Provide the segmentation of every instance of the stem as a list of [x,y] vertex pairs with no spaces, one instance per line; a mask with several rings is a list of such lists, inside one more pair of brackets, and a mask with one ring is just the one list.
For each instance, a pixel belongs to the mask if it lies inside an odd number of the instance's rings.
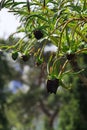
[[83,49],[77,51],[76,54],[80,54],[82,52],[87,51],[87,48],[83,48]]
[[63,65],[58,76],[59,77],[61,77],[62,73],[63,73],[66,66],[68,62],[68,60],[66,60]]
[[45,116],[51,117],[51,114],[49,110],[43,102],[41,98],[40,101],[39,99],[41,109],[44,113],[45,114],[47,115]]
[[29,0],[27,0],[27,6],[29,13],[30,11],[30,5]]
[[42,55],[47,42],[47,39],[45,39],[45,41],[40,53],[39,57],[41,58]]
[[57,115],[58,117],[59,107],[58,105],[56,108],[56,110],[54,110],[54,112],[51,117],[50,119],[50,123],[49,124],[50,128],[54,129],[53,128],[53,124],[56,117]]
[[87,38],[83,35],[82,34],[82,33],[77,30],[76,29],[76,33],[86,42],[87,42]]
[[44,0],[43,5],[44,9],[46,5],[46,4],[45,0]]

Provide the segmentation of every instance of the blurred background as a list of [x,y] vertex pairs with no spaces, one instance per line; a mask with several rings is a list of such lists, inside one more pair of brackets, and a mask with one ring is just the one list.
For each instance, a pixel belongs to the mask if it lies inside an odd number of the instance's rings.
[[[37,66],[35,63],[35,59],[32,57],[26,62],[19,58],[15,61],[12,59],[11,54],[10,52],[2,52],[0,49],[0,130],[87,130],[87,109],[86,111],[87,105],[87,89],[78,78],[76,75],[65,76],[66,83],[66,85],[68,81],[72,87],[70,88],[72,89],[65,89],[60,86],[59,87],[56,95],[54,94],[48,94],[46,88],[46,77],[47,79],[46,65],[41,66]],[[12,14],[8,14],[7,12],[8,11],[3,9],[0,13],[0,44],[6,45],[9,44],[15,43],[19,40],[21,36],[12,37],[9,37],[12,33],[16,31],[17,28],[20,24],[17,17],[16,19]],[[81,66],[86,67],[87,63],[87,59],[86,61],[87,54],[86,54],[79,56],[79,59]],[[52,49],[47,49],[44,56],[46,61],[52,50]],[[85,75],[87,75],[87,72],[85,68]]]

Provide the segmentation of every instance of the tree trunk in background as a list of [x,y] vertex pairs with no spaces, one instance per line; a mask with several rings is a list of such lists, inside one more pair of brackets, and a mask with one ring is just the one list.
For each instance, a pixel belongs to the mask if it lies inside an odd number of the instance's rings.
[[8,128],[8,123],[5,113],[5,109],[6,99],[6,95],[4,93],[4,82],[0,77],[0,122],[1,130],[7,130]]
[[[77,129],[81,130],[87,130],[87,83],[86,85],[82,84],[84,83],[79,80],[78,83],[77,92],[79,95],[79,99],[78,97],[79,101],[79,105],[80,115],[80,120],[79,122],[80,123],[76,122],[77,128],[76,130],[79,130]],[[87,66],[87,54],[85,54],[83,60],[84,58],[84,64]],[[85,77],[87,77],[87,68],[86,68],[84,72]]]

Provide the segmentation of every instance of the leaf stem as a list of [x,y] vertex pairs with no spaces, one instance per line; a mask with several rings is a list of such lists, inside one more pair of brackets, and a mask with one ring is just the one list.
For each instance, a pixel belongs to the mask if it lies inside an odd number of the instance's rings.
[[68,62],[68,60],[66,60],[63,65],[58,76],[60,78],[62,74],[63,73],[66,66]]

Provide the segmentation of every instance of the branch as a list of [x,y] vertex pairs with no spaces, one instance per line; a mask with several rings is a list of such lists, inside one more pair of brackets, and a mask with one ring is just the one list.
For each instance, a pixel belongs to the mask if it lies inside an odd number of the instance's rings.
[[57,107],[53,114],[52,114],[49,125],[51,126],[49,127],[53,127],[53,124],[56,117],[59,111],[59,107]]
[[52,114],[50,113],[48,108],[46,106],[40,98],[39,103],[40,101],[40,106],[43,112],[49,117],[51,117]]

